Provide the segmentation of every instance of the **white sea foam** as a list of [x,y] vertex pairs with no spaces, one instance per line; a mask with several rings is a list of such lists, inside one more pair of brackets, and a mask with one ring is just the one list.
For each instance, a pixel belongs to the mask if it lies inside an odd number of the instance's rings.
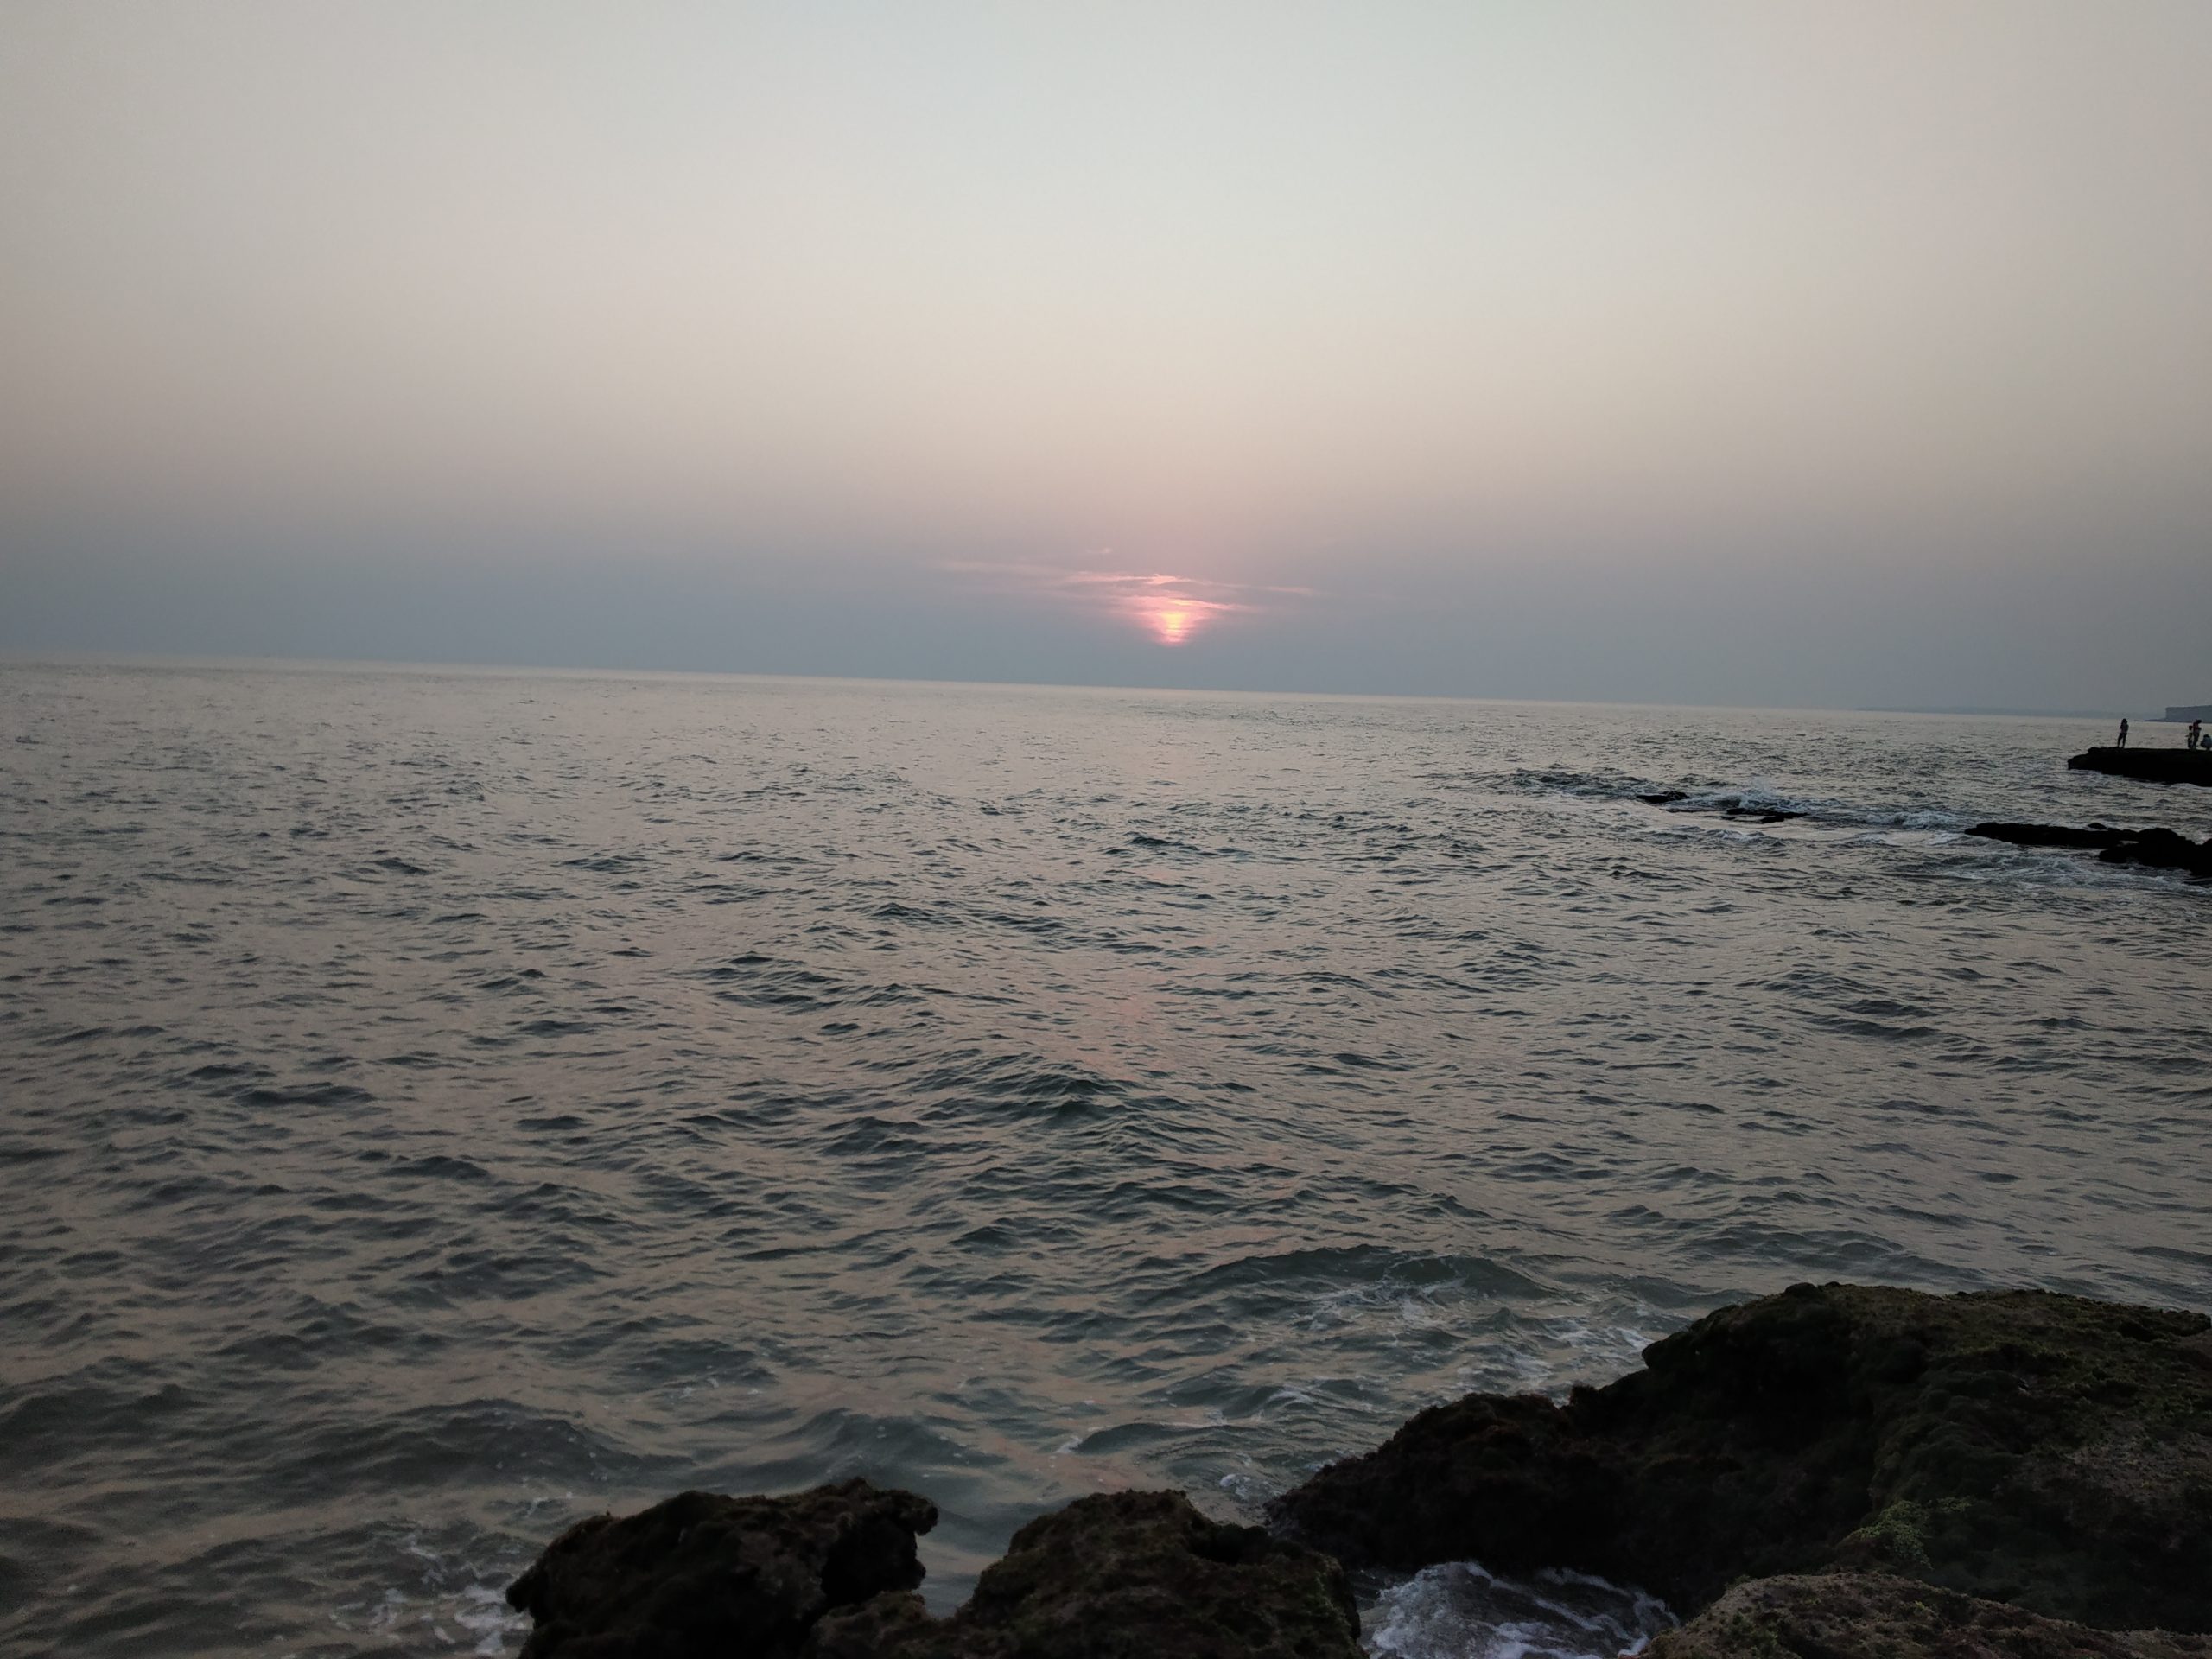
[[1647,1592],[1582,1573],[1548,1568],[1523,1580],[1495,1574],[1474,1561],[1436,1565],[1383,1591],[1367,1614],[1363,1644],[1368,1652],[1396,1659],[1610,1659],[1639,1651],[1651,1637],[1677,1623],[1664,1604]]
[[464,1588],[451,1611],[454,1623],[474,1638],[474,1654],[493,1656],[507,1652],[512,1639],[518,1639],[528,1630],[529,1621],[507,1605],[502,1591],[491,1586],[477,1585]]

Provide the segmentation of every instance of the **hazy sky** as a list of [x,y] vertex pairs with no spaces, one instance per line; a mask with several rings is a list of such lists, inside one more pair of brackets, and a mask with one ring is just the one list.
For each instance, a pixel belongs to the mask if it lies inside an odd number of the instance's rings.
[[457,4],[0,3],[0,650],[300,655],[1651,700],[2139,708],[2212,696],[2212,7],[2202,0],[1492,4]]

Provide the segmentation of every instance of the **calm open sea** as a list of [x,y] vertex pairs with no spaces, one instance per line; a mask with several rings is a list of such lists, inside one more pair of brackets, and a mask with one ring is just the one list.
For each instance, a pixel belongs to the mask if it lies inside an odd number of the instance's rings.
[[[0,1649],[84,1654],[500,1654],[519,1640],[499,1590],[569,1520],[696,1485],[745,1492],[859,1474],[927,1492],[945,1513],[925,1551],[935,1603],[953,1604],[1020,1522],[1088,1489],[1171,1484],[1231,1516],[1446,1395],[1607,1380],[1704,1309],[1804,1279],[2047,1287],[2175,1306],[2212,1300],[2212,888],[1955,833],[1983,816],[2212,829],[2212,796],[2065,772],[2101,726],[2059,721],[498,672],[0,667]],[[1455,1652],[1450,1633],[1386,1628],[1392,1651]],[[1744,804],[1803,812],[1775,824],[1725,816]]]

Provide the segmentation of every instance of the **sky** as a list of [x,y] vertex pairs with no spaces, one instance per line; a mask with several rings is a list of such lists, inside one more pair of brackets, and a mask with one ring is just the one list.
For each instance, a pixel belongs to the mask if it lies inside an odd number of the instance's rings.
[[1642,0],[1446,3],[615,4],[11,0],[0,6],[0,652],[314,657],[1221,688],[1795,705],[2150,709],[2212,696],[2212,8],[2197,0]]

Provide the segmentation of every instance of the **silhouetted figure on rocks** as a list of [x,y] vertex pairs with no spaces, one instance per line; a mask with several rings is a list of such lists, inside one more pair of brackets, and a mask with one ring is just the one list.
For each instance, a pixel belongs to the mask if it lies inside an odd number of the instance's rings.
[[2124,716],[2120,722],[2116,743],[2116,747],[2122,748],[2126,747],[2130,721]]
[[2191,750],[2197,750],[2202,746],[2201,720],[2192,719],[2187,729],[2186,737],[2186,747]]

